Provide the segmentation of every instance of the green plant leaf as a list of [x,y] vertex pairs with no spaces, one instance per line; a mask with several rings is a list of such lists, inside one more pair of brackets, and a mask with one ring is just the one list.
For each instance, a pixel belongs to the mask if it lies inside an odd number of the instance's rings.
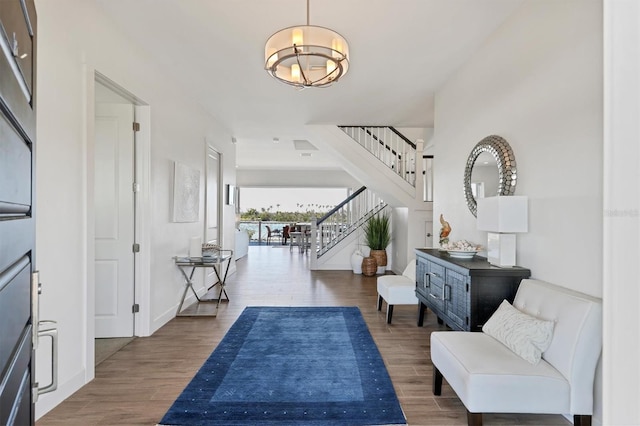
[[365,243],[373,250],[385,250],[389,244],[391,238],[390,234],[389,217],[386,213],[382,215],[378,215],[371,217],[365,225],[364,234],[365,232]]

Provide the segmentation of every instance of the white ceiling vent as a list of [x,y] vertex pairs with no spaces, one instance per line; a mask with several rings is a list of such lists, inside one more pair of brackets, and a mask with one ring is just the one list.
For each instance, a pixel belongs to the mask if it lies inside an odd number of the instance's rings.
[[307,140],[293,140],[295,150],[309,151],[310,150],[318,150],[316,147]]

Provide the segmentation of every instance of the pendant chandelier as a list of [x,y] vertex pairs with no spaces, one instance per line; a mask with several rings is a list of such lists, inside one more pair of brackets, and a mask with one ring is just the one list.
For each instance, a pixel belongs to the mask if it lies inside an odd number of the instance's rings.
[[345,39],[340,34],[327,28],[309,25],[309,0],[307,0],[307,20],[306,25],[285,28],[272,35],[267,41],[265,48],[265,68],[273,77],[282,82],[302,89],[308,87],[327,87],[340,79],[348,70],[349,47]]

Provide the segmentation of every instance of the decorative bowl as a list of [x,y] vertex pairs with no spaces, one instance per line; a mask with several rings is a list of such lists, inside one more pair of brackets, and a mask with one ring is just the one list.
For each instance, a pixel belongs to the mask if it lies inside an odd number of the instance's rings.
[[470,259],[474,257],[477,252],[478,251],[458,250],[447,250],[448,254],[452,257],[455,258],[466,259]]
[[211,257],[216,256],[219,252],[221,248],[218,245],[214,244],[206,243],[202,245],[202,256],[205,257]]

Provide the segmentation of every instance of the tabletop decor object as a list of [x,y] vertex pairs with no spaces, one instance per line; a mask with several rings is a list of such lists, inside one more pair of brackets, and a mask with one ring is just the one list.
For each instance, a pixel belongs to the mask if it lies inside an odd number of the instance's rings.
[[210,243],[206,243],[202,244],[202,256],[205,257],[211,257],[215,256],[220,252],[221,248],[219,245]]
[[232,326],[218,346],[161,420],[159,425],[187,425],[192,426],[218,424],[225,425],[355,425],[407,424],[382,358],[359,309],[355,307],[247,307]]
[[473,258],[475,254],[479,251],[483,249],[483,246],[472,243],[466,240],[460,240],[458,241],[445,243],[442,247],[451,257],[465,259],[469,259]]
[[528,198],[524,196],[497,196],[477,199],[477,230],[489,231],[487,238],[487,260],[493,265],[501,267],[513,267],[516,263],[516,232],[528,232]]
[[439,241],[440,247],[442,247],[449,242],[449,238],[448,237],[451,231],[451,228],[449,223],[444,219],[443,214],[440,214],[440,218],[439,219],[442,226],[440,232],[439,237]]

